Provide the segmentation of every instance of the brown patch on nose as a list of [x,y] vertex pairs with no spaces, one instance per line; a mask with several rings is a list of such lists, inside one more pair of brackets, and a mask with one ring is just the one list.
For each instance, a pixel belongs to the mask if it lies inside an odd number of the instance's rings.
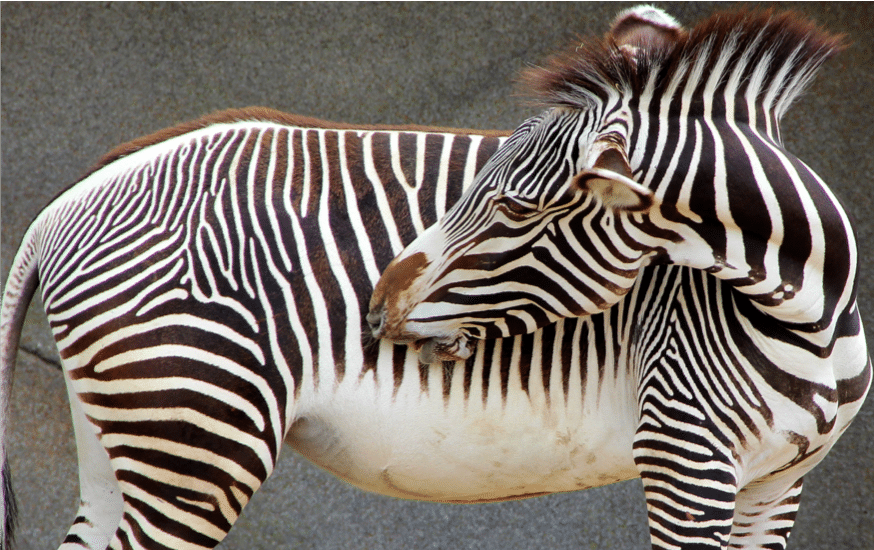
[[376,313],[378,309],[383,308],[387,311],[396,309],[399,296],[408,289],[423,272],[429,264],[426,254],[422,252],[418,252],[398,262],[394,259],[388,266],[375,287],[370,302],[370,313]]

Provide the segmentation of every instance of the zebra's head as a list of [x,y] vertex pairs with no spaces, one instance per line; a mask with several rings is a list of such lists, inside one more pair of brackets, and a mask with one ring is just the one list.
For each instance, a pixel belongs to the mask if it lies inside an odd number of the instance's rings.
[[[529,332],[560,317],[577,316],[600,312],[618,301],[634,283],[638,270],[654,256],[656,247],[629,246],[624,241],[629,234],[639,235],[634,223],[644,223],[649,211],[656,206],[653,193],[635,180],[627,160],[621,121],[605,130],[596,117],[586,117],[565,109],[555,109],[526,121],[486,165],[472,188],[443,220],[428,229],[390,264],[374,291],[369,319],[377,335],[401,342],[420,340],[423,334],[429,338],[422,360],[464,358],[471,338],[489,338]],[[580,135],[588,136],[585,143],[580,143]]]
[[[389,265],[374,290],[367,319],[377,337],[420,345],[423,363],[469,357],[472,339],[503,337],[531,332],[559,318],[599,313],[619,301],[633,286],[641,268],[657,260],[700,268],[731,280],[769,307],[794,295],[800,281],[782,276],[769,281],[766,266],[773,259],[772,240],[781,247],[784,215],[777,221],[782,192],[796,197],[821,184],[814,174],[785,169],[794,160],[781,149],[777,121],[837,42],[800,25],[784,30],[791,18],[776,20],[768,14],[725,21],[716,18],[687,34],[672,17],[653,7],[640,7],[621,13],[604,40],[583,44],[555,58],[548,67],[529,72],[530,84],[550,109],[524,122],[493,156],[458,203],[436,224],[423,233]],[[811,249],[789,244],[785,253],[811,257]]]

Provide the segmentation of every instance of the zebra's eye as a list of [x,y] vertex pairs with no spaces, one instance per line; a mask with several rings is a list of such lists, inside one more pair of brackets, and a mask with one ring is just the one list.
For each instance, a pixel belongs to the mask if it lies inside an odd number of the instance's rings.
[[535,205],[523,202],[516,198],[505,195],[494,198],[494,200],[500,210],[513,219],[520,219],[531,215],[537,212]]

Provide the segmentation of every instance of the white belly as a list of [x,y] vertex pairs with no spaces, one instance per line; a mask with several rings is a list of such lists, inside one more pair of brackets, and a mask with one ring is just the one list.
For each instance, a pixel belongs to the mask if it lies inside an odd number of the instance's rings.
[[287,439],[289,444],[313,462],[354,485],[373,492],[408,499],[469,502],[503,500],[584,489],[638,476],[632,457],[632,440],[636,424],[635,407],[618,387],[600,388],[602,400],[593,395],[582,398],[579,386],[566,403],[560,390],[548,405],[544,395],[527,394],[520,388],[509,387],[505,403],[501,398],[499,388],[489,390],[485,404],[480,393],[473,392],[467,401],[459,391],[444,399],[440,386],[425,395],[417,383],[404,383],[393,397],[391,384],[377,387],[371,375],[361,380],[350,376],[332,391],[316,392],[302,403]]

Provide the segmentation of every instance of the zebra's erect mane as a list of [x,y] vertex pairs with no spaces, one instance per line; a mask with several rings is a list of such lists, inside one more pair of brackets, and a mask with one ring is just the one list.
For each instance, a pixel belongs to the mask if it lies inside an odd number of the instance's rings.
[[[806,87],[823,61],[845,47],[844,36],[829,34],[813,22],[793,12],[776,13],[768,10],[716,14],[688,31],[678,29],[673,40],[647,43],[636,47],[625,44],[611,32],[603,38],[574,43],[565,51],[554,56],[542,67],[534,67],[524,72],[521,81],[524,93],[543,105],[586,108],[616,92],[636,96],[651,93],[655,98],[679,89],[685,94],[701,94],[714,71],[721,73],[720,86],[725,86],[728,79],[738,83],[736,97],[742,97],[753,91],[761,106],[779,118],[791,103]],[[695,87],[688,86],[690,75],[699,75]]]

